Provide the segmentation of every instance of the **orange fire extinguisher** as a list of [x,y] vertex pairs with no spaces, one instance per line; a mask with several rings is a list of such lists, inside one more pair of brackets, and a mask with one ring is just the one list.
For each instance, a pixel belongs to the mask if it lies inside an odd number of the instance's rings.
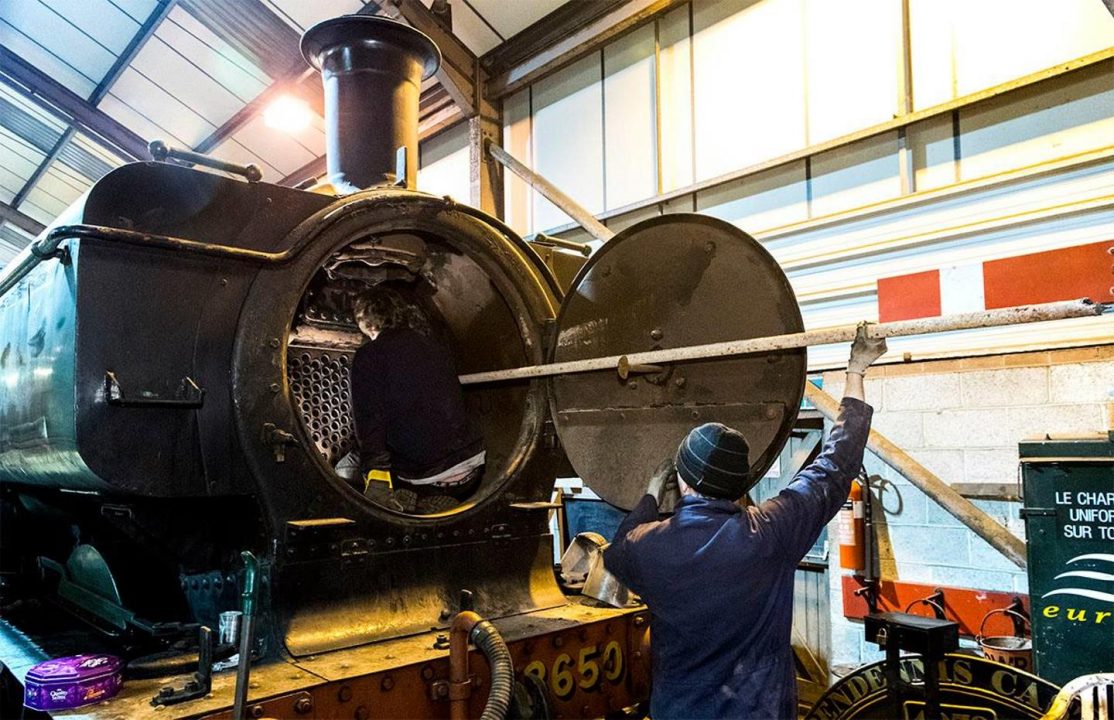
[[866,568],[865,515],[863,485],[856,479],[852,483],[848,501],[841,510],[839,527],[840,533],[839,543],[840,565],[843,569],[849,570],[858,575],[863,574]]

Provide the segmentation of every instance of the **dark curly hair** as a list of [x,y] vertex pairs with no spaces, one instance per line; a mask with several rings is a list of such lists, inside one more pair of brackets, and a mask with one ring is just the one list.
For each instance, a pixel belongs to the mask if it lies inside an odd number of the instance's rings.
[[425,335],[431,335],[431,320],[417,303],[409,302],[395,289],[377,286],[356,296],[353,302],[353,317],[358,321],[365,317],[369,322],[383,330],[390,328],[413,330]]

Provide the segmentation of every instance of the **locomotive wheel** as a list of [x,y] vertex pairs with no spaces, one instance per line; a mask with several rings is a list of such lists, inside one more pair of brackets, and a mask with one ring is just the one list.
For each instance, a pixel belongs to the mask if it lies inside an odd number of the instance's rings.
[[[946,717],[1039,719],[1060,689],[1056,685],[1021,670],[974,655],[950,653],[940,662],[939,681],[941,710]],[[924,718],[923,698],[898,698],[899,708],[894,708],[890,702],[884,661],[862,666],[843,678],[820,697],[807,716],[805,720],[859,720],[901,717],[910,718]],[[903,678],[916,684],[923,681],[924,669],[922,657],[908,654],[900,659],[900,672]]]

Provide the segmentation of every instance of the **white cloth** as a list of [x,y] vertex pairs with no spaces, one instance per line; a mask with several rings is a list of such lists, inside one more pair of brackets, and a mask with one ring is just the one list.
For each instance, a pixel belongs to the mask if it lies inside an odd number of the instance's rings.
[[476,469],[483,465],[486,460],[486,451],[482,451],[477,454],[431,477],[418,479],[404,478],[400,476],[399,479],[413,485],[436,485],[446,487],[458,484]]
[[347,480],[351,480],[357,477],[359,468],[360,460],[357,452],[351,451],[341,458],[335,467],[335,472],[341,477]]
[[[486,450],[481,452],[429,478],[415,479],[398,477],[411,485],[437,485],[447,487],[454,485],[464,480],[472,471],[486,463]],[[335,471],[340,477],[350,480],[357,477],[360,463],[359,455],[354,451],[345,455],[335,466]]]

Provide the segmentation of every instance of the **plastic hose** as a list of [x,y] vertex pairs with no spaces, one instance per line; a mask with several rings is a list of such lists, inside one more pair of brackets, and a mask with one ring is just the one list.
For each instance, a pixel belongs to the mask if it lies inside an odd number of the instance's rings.
[[488,698],[480,720],[504,720],[509,709],[514,683],[514,677],[512,660],[507,646],[496,628],[489,621],[481,621],[475,625],[470,634],[470,639],[483,653],[491,666],[491,684]]

